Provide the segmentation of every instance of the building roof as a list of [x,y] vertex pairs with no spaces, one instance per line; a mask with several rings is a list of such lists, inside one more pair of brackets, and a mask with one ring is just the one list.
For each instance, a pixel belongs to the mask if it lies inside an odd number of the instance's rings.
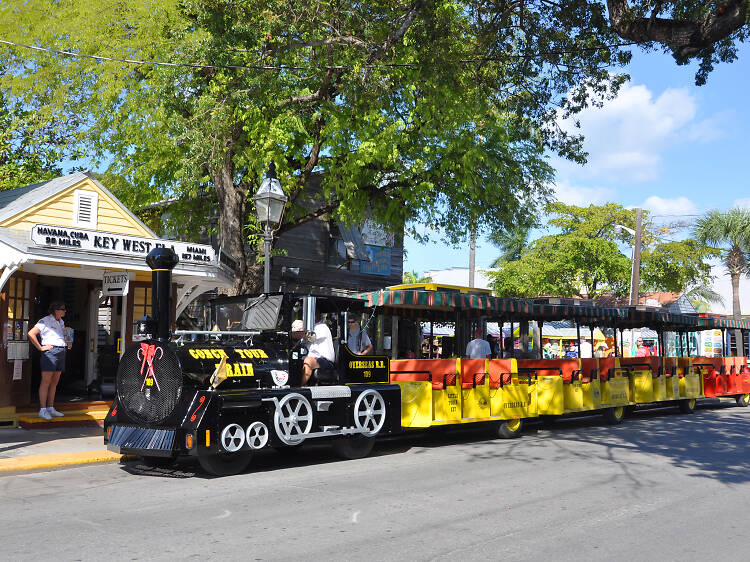
[[[697,313],[696,309],[683,293],[667,292],[646,292],[639,295],[638,304],[656,308],[660,308],[672,313],[689,314],[693,314]],[[603,295],[596,300],[596,306],[627,306],[630,298],[611,295]]]
[[66,189],[86,179],[91,181],[108,196],[112,198],[120,208],[141,225],[154,239],[159,237],[118,200],[111,192],[95,179],[90,171],[78,172],[49,180],[9,190],[0,191],[0,222],[10,218],[27,209],[52,197]]

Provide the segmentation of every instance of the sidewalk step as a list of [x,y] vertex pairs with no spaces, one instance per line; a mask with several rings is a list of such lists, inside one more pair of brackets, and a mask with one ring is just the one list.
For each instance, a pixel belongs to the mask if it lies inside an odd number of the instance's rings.
[[3,459],[0,459],[0,473],[7,472],[16,472],[54,468],[92,463],[116,462],[129,457],[111,452],[106,450],[91,451],[72,453],[59,453],[36,455]]
[[95,410],[72,410],[64,411],[65,416],[49,420],[39,417],[37,413],[31,414],[24,413],[17,416],[18,424],[24,429],[51,427],[69,427],[75,425],[95,425],[102,426],[109,409],[101,409]]
[[[80,402],[61,402],[55,404],[55,408],[62,413],[72,412],[109,410],[112,404],[112,401],[82,401]],[[31,415],[36,416],[39,410],[38,405],[34,405],[18,409],[18,415]]]

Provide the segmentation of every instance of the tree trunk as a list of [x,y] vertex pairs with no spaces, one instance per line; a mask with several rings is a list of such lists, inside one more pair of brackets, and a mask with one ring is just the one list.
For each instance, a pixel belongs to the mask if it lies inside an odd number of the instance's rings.
[[229,148],[221,162],[212,168],[209,173],[217,194],[220,215],[219,234],[219,240],[222,250],[237,261],[237,271],[234,285],[231,291],[232,294],[240,294],[248,292],[248,265],[245,252],[246,236],[245,232],[246,214],[246,196],[243,188],[233,182],[234,168],[232,159],[233,153]]
[[[730,273],[733,296],[733,318],[736,320],[741,320],[741,316],[740,293],[739,291],[740,273]],[[741,329],[736,329],[734,334],[736,343],[737,356],[744,356],[744,341]]]

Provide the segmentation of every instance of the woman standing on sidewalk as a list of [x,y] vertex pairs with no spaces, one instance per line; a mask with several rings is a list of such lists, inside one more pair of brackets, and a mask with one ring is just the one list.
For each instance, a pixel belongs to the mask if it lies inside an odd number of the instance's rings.
[[[65,342],[65,328],[63,318],[66,312],[65,304],[61,302],[53,302],[49,309],[50,314],[39,320],[36,325],[29,330],[28,334],[30,342],[41,352],[40,366],[42,378],[39,389],[40,410],[38,416],[46,420],[50,420],[54,417],[60,417],[65,416],[53,407],[57,384],[65,364],[66,349],[70,349],[72,344]],[[41,345],[38,339],[41,334]]]

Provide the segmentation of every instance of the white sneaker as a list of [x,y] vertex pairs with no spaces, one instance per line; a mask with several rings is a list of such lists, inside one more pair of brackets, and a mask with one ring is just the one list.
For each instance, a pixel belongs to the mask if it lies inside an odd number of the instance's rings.
[[52,415],[50,414],[46,408],[42,408],[39,412],[38,417],[42,418],[48,421],[52,419]]
[[52,407],[48,407],[47,410],[49,414],[53,417],[64,417],[64,414],[58,411]]

